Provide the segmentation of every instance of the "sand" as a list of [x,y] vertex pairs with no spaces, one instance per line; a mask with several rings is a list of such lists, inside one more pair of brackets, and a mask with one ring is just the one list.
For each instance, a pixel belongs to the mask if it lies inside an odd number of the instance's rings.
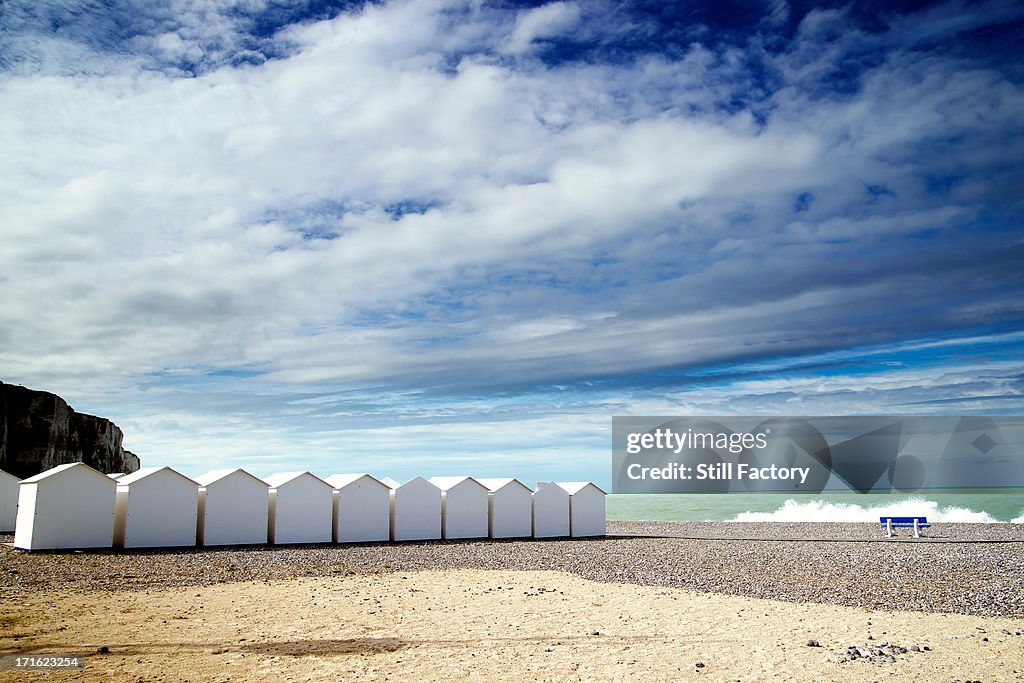
[[[460,569],[226,583],[199,587],[173,587],[111,592],[50,588],[23,593],[0,604],[0,652],[87,653],[85,669],[73,671],[0,671],[0,680],[55,681],[532,681],[1024,681],[1024,636],[1014,635],[1024,620],[922,612],[893,612],[811,603],[798,604],[672,588],[592,581],[559,571],[498,571]],[[893,663],[839,662],[835,653],[851,645],[868,646],[887,642],[930,649],[899,654]],[[109,654],[95,653],[106,644]]]

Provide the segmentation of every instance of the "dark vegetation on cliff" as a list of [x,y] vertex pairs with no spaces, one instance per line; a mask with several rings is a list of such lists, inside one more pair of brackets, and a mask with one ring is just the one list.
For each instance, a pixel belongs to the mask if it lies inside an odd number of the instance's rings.
[[139,458],[122,447],[123,432],[108,419],[75,412],[64,399],[54,394],[0,382],[0,469],[23,479],[34,475],[58,465],[73,462],[82,462],[106,473],[136,471],[140,466]]

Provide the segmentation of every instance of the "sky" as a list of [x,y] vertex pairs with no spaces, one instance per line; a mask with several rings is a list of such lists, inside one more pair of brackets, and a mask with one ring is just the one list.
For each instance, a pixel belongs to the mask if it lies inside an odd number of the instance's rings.
[[59,394],[78,410],[113,418],[145,465],[170,465],[191,476],[220,467],[245,467],[257,474],[307,469],[321,475],[365,471],[381,476],[468,475],[610,482],[612,415],[1010,415],[1024,412],[1024,8],[1016,2],[858,3],[736,2],[450,2],[443,0],[367,3],[282,0],[8,1],[0,5],[0,379]]

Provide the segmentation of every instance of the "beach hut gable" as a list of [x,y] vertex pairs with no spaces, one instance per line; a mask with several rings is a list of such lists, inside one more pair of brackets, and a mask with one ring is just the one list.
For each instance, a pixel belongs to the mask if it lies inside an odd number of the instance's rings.
[[500,490],[507,486],[516,485],[528,491],[531,491],[526,485],[516,478],[477,478],[477,480],[492,492]]
[[531,489],[517,479],[511,478],[485,478],[477,480],[488,488],[489,536],[493,538],[518,538],[532,536],[532,510],[533,502]]
[[0,532],[12,532],[15,528],[16,518],[20,485],[20,479],[0,469]]
[[157,467],[152,467],[142,468],[132,473],[124,475],[120,475],[116,482],[118,486],[126,486],[142,482],[149,482],[165,480],[174,480],[187,485],[198,487],[198,482],[192,479],[168,466],[161,466]]
[[534,538],[557,537],[570,536],[569,494],[565,489],[555,483],[539,483],[537,488],[533,493],[533,534]]
[[219,484],[226,481],[228,482],[237,481],[239,477],[247,478],[257,485],[267,487],[266,482],[243,469],[239,468],[212,470],[196,478],[195,481],[203,488],[208,488]]
[[196,544],[196,538],[199,486],[197,482],[169,467],[148,467],[124,476],[117,480],[117,489],[115,513],[115,545],[129,548],[136,547],[163,547],[192,546]]
[[333,490],[330,484],[308,472],[289,472],[272,475],[265,480],[268,486],[268,542],[276,544],[307,543],[328,543],[332,541],[333,527]]
[[559,482],[558,485],[570,495],[570,535],[574,537],[605,536],[605,502],[606,494],[601,488],[590,482]]
[[22,481],[19,485],[19,499],[14,542],[15,547],[32,550],[104,547],[111,547],[113,539],[116,482],[102,473],[82,463],[68,463],[51,469]]
[[265,482],[242,469],[214,470],[195,479],[200,484],[197,523],[197,540],[202,545],[262,544],[267,542],[268,532],[268,495],[269,487]]
[[467,483],[477,486],[485,488],[479,481],[469,476],[443,476],[441,477],[432,477],[428,479],[430,483],[438,487],[443,493]]
[[441,490],[442,522],[442,537],[446,539],[483,538],[488,537],[488,488],[470,476],[457,476],[455,477],[435,477],[428,480]]
[[299,486],[304,481],[313,483],[313,479],[321,484],[327,484],[326,481],[307,471],[290,472],[276,473],[265,478],[264,480],[271,489],[276,489],[298,484]]
[[334,474],[324,479],[336,490],[347,487],[353,484],[365,483],[370,485],[382,487],[388,489],[393,488],[384,481],[366,473],[342,473],[340,474]]
[[325,480],[334,488],[334,540],[339,543],[385,541],[390,539],[391,507],[391,488],[383,482],[365,473],[357,474],[335,474]]
[[432,540],[441,538],[441,489],[421,477],[416,477],[391,490],[391,539],[395,541],[416,540]]
[[561,487],[567,491],[571,496],[576,494],[585,489],[590,488],[603,495],[608,495],[605,491],[592,482],[555,482]]

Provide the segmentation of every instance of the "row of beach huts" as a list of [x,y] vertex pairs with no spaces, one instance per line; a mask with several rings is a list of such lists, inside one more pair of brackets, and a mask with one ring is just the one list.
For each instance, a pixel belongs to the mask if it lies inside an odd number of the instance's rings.
[[126,475],[106,475],[80,462],[58,466],[22,481],[0,470],[0,531],[14,529],[14,547],[28,550],[117,547],[132,548],[259,544],[338,543],[489,538],[538,538],[600,536],[605,535],[605,492],[591,482],[551,482],[538,484],[534,491],[515,478],[416,477],[404,483],[365,474],[337,474],[323,479],[308,472],[280,473],[261,479],[243,469],[213,470],[193,480],[169,467],[148,467]]

